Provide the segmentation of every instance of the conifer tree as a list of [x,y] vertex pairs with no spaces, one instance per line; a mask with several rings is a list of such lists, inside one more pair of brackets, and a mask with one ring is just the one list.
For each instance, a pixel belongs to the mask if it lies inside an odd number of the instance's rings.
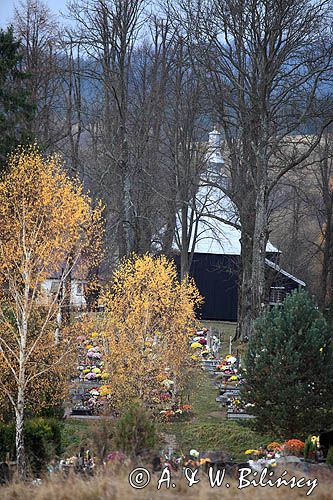
[[12,26],[4,30],[0,29],[0,135],[1,139],[0,144],[0,172],[5,169],[7,161],[7,156],[19,143],[24,144],[30,139],[29,134],[29,125],[33,116],[34,111],[34,107],[29,98],[29,94],[25,85],[25,80],[30,76],[22,68],[22,63],[23,55],[21,51],[21,45],[20,41],[15,39]]
[[307,293],[303,291],[296,291],[286,298],[281,308],[275,307],[262,315],[257,321],[255,327],[255,335],[250,340],[246,357],[246,383],[243,388],[243,396],[246,402],[254,404],[253,412],[257,417],[257,423],[261,429],[266,428],[277,436],[290,438],[315,433],[333,423],[333,335],[320,311],[318,311]]

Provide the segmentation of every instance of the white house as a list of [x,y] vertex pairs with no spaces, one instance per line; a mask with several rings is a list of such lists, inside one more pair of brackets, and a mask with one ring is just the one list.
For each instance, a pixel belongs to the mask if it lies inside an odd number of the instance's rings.
[[[85,308],[86,306],[85,291],[86,281],[76,279],[72,279],[71,283],[70,306],[74,308]],[[41,303],[46,304],[53,300],[56,294],[60,293],[61,280],[57,278],[48,278],[42,283],[41,288]]]

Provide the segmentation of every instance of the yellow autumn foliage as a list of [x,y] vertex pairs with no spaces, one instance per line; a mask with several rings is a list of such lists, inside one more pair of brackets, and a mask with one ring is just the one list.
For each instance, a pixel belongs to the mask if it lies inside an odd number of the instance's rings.
[[[0,280],[7,281],[29,279],[29,287],[33,289],[54,273],[58,273],[63,265],[67,266],[77,263],[83,252],[88,252],[88,245],[92,233],[96,236],[94,223],[100,225],[102,206],[98,205],[97,209],[92,210],[90,197],[83,193],[83,188],[79,181],[68,177],[62,166],[61,158],[56,155],[44,158],[35,145],[25,148],[19,148],[9,159],[9,172],[0,183]],[[68,255],[72,252],[71,263],[67,263]],[[100,246],[96,238],[95,245]]]
[[16,421],[22,422],[25,408],[30,404],[37,410],[54,398],[62,395],[67,385],[68,368],[73,344],[71,340],[72,335],[62,332],[63,342],[55,346],[56,317],[59,306],[56,299],[45,305],[41,296],[41,285],[45,279],[55,274],[63,278],[79,266],[87,266],[87,255],[93,259],[99,258],[90,248],[93,235],[97,235],[94,251],[102,246],[98,236],[102,234],[101,204],[93,209],[91,200],[78,180],[70,178],[63,168],[61,158],[56,155],[44,157],[34,144],[25,148],[19,147],[9,159],[7,173],[0,181],[0,368],[3,375],[0,380],[1,395],[8,398],[16,414]]
[[202,300],[193,281],[178,282],[175,264],[164,256],[156,257],[145,255],[140,257],[135,255],[122,261],[114,274],[111,288],[102,296],[101,300],[105,307],[105,316],[100,326],[104,339],[108,369],[111,375],[111,402],[117,410],[139,398],[149,407],[154,396],[161,386],[161,380],[172,377],[175,382],[176,390],[180,392],[184,389],[188,379],[190,361],[188,335],[196,329],[195,308],[200,305]]

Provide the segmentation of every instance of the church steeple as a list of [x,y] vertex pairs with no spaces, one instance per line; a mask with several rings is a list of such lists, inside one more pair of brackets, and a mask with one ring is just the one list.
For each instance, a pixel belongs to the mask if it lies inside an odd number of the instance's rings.
[[214,164],[215,168],[224,165],[224,161],[221,154],[221,134],[215,126],[214,130],[209,133],[209,140],[208,157],[209,163]]

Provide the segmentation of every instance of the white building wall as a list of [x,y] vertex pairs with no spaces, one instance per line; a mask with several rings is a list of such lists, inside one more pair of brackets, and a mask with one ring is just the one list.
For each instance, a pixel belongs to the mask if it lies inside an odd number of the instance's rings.
[[[72,307],[85,308],[86,306],[86,300],[84,294],[85,281],[79,280],[71,280],[71,291],[70,304]],[[59,286],[59,280],[51,278],[44,281],[41,286],[41,303],[45,304],[49,303],[52,298],[53,294],[58,290]]]

